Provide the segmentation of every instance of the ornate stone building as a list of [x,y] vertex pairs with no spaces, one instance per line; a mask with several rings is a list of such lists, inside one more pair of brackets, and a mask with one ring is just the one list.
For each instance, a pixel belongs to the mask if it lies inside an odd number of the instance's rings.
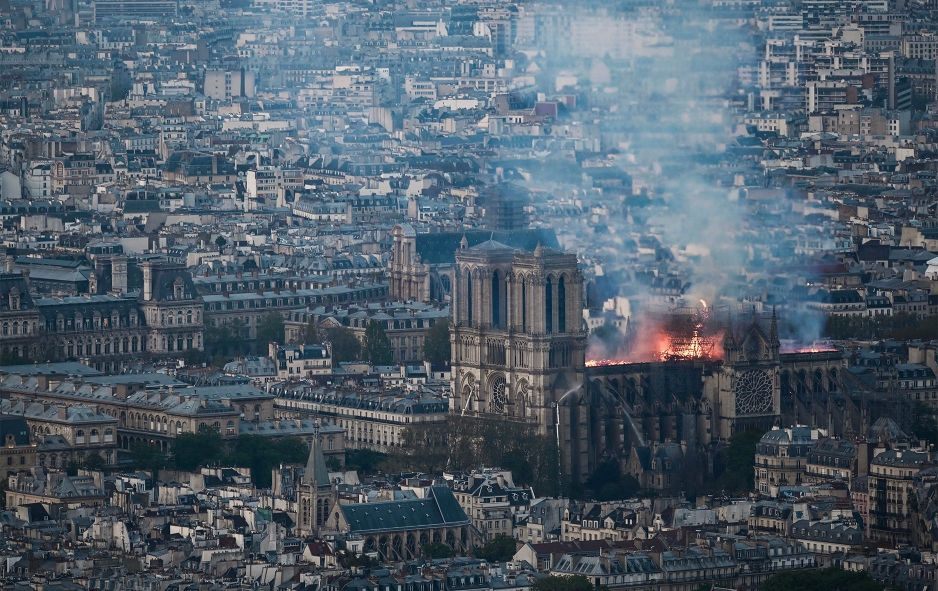
[[[73,445],[99,443],[111,448],[116,444],[118,454],[139,445],[149,445],[167,452],[177,436],[183,433],[194,433],[204,429],[215,429],[225,440],[239,436],[241,421],[262,422],[273,418],[273,396],[246,385],[212,386],[193,387],[181,384],[155,389],[144,383],[148,375],[68,377],[59,375],[26,376],[11,373],[0,380],[0,396],[14,404],[66,407],[82,406],[108,418],[102,420],[96,436],[92,432],[93,426],[85,427],[75,426],[67,434],[63,425],[58,433],[69,436]],[[108,428],[113,428],[117,433],[109,434]],[[115,441],[108,441],[110,434]]]
[[63,469],[71,463],[82,465],[87,457],[97,456],[107,465],[113,464],[116,459],[118,420],[112,416],[96,412],[93,408],[80,404],[50,404],[46,402],[28,403],[21,400],[0,400],[0,413],[22,417],[27,423],[31,440],[38,444],[37,463],[41,467]]
[[146,261],[141,264],[143,275],[143,289],[140,295],[141,309],[145,317],[148,330],[147,350],[152,353],[161,354],[203,349],[203,303],[184,265]]
[[88,295],[84,296],[47,297],[36,300],[36,308],[39,313],[46,352],[52,359],[79,359],[104,370],[117,369],[124,363],[138,356],[146,350],[148,329],[135,297],[114,295]]
[[76,296],[33,298],[30,294],[29,275],[21,272],[0,272],[0,354],[9,361],[16,359],[35,360],[79,360],[104,371],[118,370],[124,363],[145,353],[158,354],[173,354],[203,347],[203,302],[193,285],[189,274],[184,267],[158,260],[149,260],[139,263],[143,273],[143,285],[138,294],[124,291],[126,262],[118,257],[110,272],[119,274],[116,283],[121,288],[113,293]]
[[428,301],[445,302],[450,300],[454,282],[455,266],[455,255],[464,241],[469,248],[488,241],[495,241],[510,247],[531,251],[539,244],[547,248],[559,248],[554,231],[535,229],[495,230],[472,230],[460,232],[417,233],[410,224],[395,225],[392,231],[393,244],[390,266],[390,296],[393,301]]
[[453,390],[452,411],[464,415],[534,422],[542,435],[556,435],[565,467],[579,476],[588,473],[590,448],[588,408],[577,409],[584,401],[586,333],[582,323],[583,281],[575,256],[539,246],[531,250],[519,249],[491,240],[470,248],[464,239],[456,256],[455,289],[453,293],[454,324],[451,331]]
[[7,358],[26,358],[37,354],[40,346],[38,338],[41,330],[40,315],[30,294],[26,275],[19,272],[6,271],[0,274],[0,356]]
[[23,417],[4,414],[0,414],[0,484],[11,476],[21,472],[28,472],[36,465],[37,445],[30,437],[30,432],[27,422]]
[[422,497],[406,496],[392,500],[352,504],[336,503],[328,520],[328,530],[345,534],[366,553],[376,552],[383,561],[411,560],[422,555],[427,544],[445,543],[458,554],[464,553],[480,542],[477,532],[452,492],[448,487],[435,485],[427,488]]

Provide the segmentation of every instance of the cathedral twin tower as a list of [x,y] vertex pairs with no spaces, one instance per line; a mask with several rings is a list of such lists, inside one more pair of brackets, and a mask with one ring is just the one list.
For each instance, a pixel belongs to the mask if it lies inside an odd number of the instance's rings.
[[583,278],[577,266],[577,257],[538,245],[532,250],[515,248],[493,240],[482,242],[470,248],[464,239],[457,250],[451,301],[454,323],[451,331],[453,386],[453,412],[463,416],[495,418],[535,423],[540,434],[553,436],[557,417],[563,427],[557,430],[558,443],[563,453],[564,464],[569,466],[568,452],[576,447],[570,407],[574,397],[564,398],[582,389],[584,381],[586,340],[587,336],[582,324]]

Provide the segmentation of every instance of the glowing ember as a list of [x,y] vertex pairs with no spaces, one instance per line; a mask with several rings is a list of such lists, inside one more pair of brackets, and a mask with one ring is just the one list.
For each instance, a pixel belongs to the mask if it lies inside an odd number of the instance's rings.
[[700,300],[699,306],[689,312],[656,319],[649,327],[646,318],[641,326],[613,356],[596,351],[597,355],[585,362],[588,367],[598,367],[633,363],[684,360],[716,360],[722,358],[722,331],[713,331],[710,326],[710,309],[704,300]]
[[698,330],[693,332],[690,337],[670,335],[663,330],[657,330],[651,338],[633,347],[629,354],[614,358],[608,358],[590,359],[586,361],[586,367],[598,367],[646,362],[685,360],[717,360],[722,358],[722,334],[717,334],[705,337]]
[[811,353],[834,352],[840,351],[831,342],[825,341],[815,341],[809,344],[801,344],[790,341],[783,341],[780,348],[780,353]]
[[585,363],[586,367],[602,367],[607,366],[620,365],[630,363],[630,361],[622,359],[598,359],[594,360],[587,360]]

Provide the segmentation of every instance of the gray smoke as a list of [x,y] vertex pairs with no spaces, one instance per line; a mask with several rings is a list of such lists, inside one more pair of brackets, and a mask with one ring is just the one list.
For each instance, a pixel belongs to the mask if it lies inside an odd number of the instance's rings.
[[[800,220],[783,191],[780,199],[751,199],[766,182],[757,163],[759,153],[735,121],[747,102],[747,90],[739,85],[737,71],[755,62],[757,51],[746,25],[698,3],[647,3],[595,2],[571,8],[532,5],[537,14],[565,13],[564,31],[553,30],[546,15],[531,40],[531,62],[538,66],[537,86],[545,92],[590,88],[577,97],[591,110],[586,124],[599,133],[602,157],[587,158],[584,166],[601,166],[625,172],[633,178],[633,190],[597,190],[578,178],[563,178],[563,167],[553,166],[526,179],[534,194],[546,196],[538,205],[557,230],[564,246],[576,252],[621,295],[628,298],[633,330],[654,333],[660,309],[698,306],[701,299],[727,314],[740,315],[786,303],[796,278],[788,279],[785,271],[795,260],[795,254],[784,247]],[[800,306],[788,305],[779,310],[788,337],[798,342],[811,342],[819,338],[823,319]],[[618,344],[607,342],[593,342],[591,356],[621,355]],[[686,285],[682,298],[671,298],[659,287],[670,279]],[[550,216],[559,201],[579,207],[579,216]]]

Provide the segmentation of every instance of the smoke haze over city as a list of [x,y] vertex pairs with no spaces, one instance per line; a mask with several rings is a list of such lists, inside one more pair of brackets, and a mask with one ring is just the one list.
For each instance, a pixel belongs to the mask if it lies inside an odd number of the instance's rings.
[[934,589],[938,574],[938,38],[937,0],[0,0],[0,585],[4,590],[91,591],[552,591]]

